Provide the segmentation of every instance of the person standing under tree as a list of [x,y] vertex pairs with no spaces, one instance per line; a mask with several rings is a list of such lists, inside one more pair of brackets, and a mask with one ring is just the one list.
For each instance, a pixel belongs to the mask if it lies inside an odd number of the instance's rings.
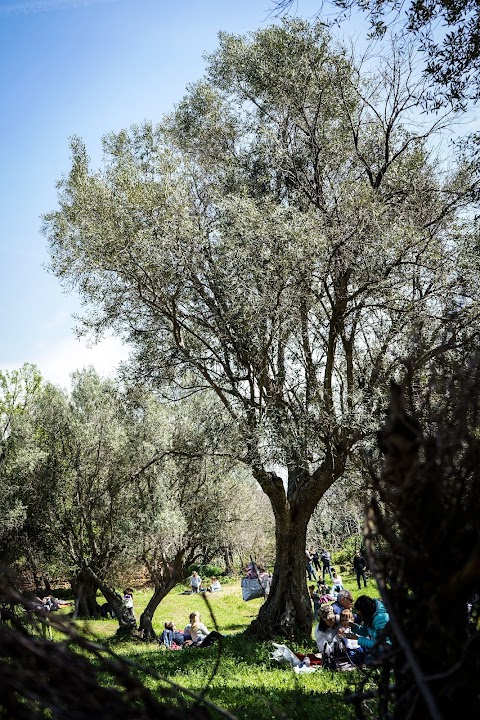
[[361,590],[361,581],[363,578],[364,587],[367,588],[366,569],[366,562],[360,551],[356,551],[355,556],[353,560],[353,567],[355,572],[357,583],[358,589]]
[[122,600],[123,604],[126,609],[128,617],[132,620],[135,620],[134,608],[133,597],[133,588],[125,588]]
[[306,569],[308,576],[308,581],[315,580],[317,579],[315,571],[313,567],[312,558],[311,552],[307,549],[306,552]]
[[323,583],[325,583],[326,573],[328,573],[332,582],[332,577],[331,560],[329,551],[322,549],[320,557],[322,564],[322,569]]

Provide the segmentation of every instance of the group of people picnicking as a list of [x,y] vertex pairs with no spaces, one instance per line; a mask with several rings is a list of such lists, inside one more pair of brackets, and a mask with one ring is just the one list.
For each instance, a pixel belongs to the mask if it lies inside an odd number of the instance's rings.
[[[160,642],[168,649],[173,650],[191,647],[207,647],[223,637],[217,630],[209,631],[206,626],[201,620],[199,611],[193,611],[189,617],[189,623],[186,624],[183,630],[178,629],[174,623],[170,621],[164,622],[164,629],[160,638]],[[204,585],[202,579],[197,571],[193,571],[189,581],[190,589],[189,593],[216,592],[222,591],[222,587],[220,582],[216,576],[211,576],[209,585]]]
[[368,665],[374,664],[382,659],[390,644],[388,633],[389,616],[382,601],[365,595],[360,595],[355,602],[351,592],[344,589],[338,593],[335,601],[321,605],[318,611],[318,622],[315,628],[315,640],[324,660],[326,656],[340,657],[343,653],[355,666],[363,664]]
[[[309,579],[314,578],[318,583],[308,585],[314,617],[317,622],[314,631],[315,639],[319,652],[319,660],[326,664],[326,659],[344,653],[353,665],[370,664],[376,660],[384,647],[390,643],[387,633],[389,616],[381,600],[360,595],[355,602],[351,592],[345,589],[341,577],[332,565],[328,551],[323,550],[319,553],[311,549],[306,551],[306,568]],[[165,622],[160,641],[168,649],[179,649],[189,647],[207,647],[225,636],[215,630],[209,631],[201,619],[198,610],[189,615],[189,621],[181,631],[170,621]],[[189,581],[190,593],[217,592],[223,589],[217,577],[212,577],[206,587],[197,571],[193,571]],[[352,563],[358,587],[367,586],[366,563],[360,552],[356,552]],[[46,614],[72,603],[48,595],[37,599],[37,604]],[[126,610],[134,618],[133,588],[128,587],[124,591],[122,600]],[[258,569],[251,564],[244,570],[247,575]],[[326,574],[330,577],[331,585],[326,585]]]
[[165,622],[163,631],[160,640],[163,645],[168,649],[180,649],[188,647],[207,647],[213,644],[216,640],[221,640],[224,636],[216,630],[209,631],[202,621],[198,610],[189,614],[189,623],[187,623],[183,630],[179,630],[172,621]]
[[[311,583],[308,587],[313,609],[314,618],[318,621],[315,628],[315,637],[318,649],[324,655],[346,655],[354,665],[367,664],[374,662],[390,642],[386,630],[389,620],[388,614],[381,600],[371,598],[366,595],[360,595],[355,602],[352,593],[344,588],[342,578],[331,564],[330,555],[327,550],[316,551],[311,548],[306,551],[306,567],[308,578],[317,580],[317,586]],[[352,564],[358,588],[367,587],[366,562],[360,551],[356,551]],[[326,584],[328,574],[330,578],[330,585]]]
[[[381,600],[371,598],[366,595],[360,595],[355,603],[351,592],[345,589],[341,577],[331,563],[329,552],[323,549],[319,552],[311,548],[306,550],[306,569],[309,581],[316,580],[317,585],[312,584],[308,586],[314,617],[318,622],[315,628],[315,638],[319,651],[324,655],[346,655],[354,665],[367,664],[374,662],[390,642],[385,629],[389,621],[389,616]],[[356,551],[352,564],[358,588],[367,587],[366,562],[360,551]],[[326,584],[328,574],[330,578],[330,585]]]
[[210,579],[210,584],[204,587],[202,578],[199,575],[197,571],[193,571],[190,580],[190,592],[194,593],[205,592],[216,592],[221,591],[222,587],[217,577],[213,575]]

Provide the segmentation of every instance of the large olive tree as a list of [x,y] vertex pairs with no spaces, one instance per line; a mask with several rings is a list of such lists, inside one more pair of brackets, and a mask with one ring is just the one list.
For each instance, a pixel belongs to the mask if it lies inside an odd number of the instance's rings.
[[472,303],[455,268],[458,249],[469,228],[457,228],[457,212],[471,201],[475,185],[467,162],[446,172],[429,157],[428,136],[445,125],[445,118],[413,119],[420,87],[413,85],[408,60],[396,52],[376,70],[362,74],[341,48],[335,49],[321,25],[294,20],[241,37],[221,34],[219,49],[210,57],[206,78],[190,88],[186,98],[159,127],[148,123],[104,138],[105,168],[92,172],[83,142],[73,139],[71,172],[59,183],[59,209],[44,217],[54,272],[66,286],[75,287],[88,304],[82,328],[87,332],[113,328],[131,343],[134,372],[158,389],[189,374],[188,392],[209,386],[216,393],[236,430],[234,446],[270,500],[275,518],[276,562],[271,591],[254,627],[262,633],[311,633],[311,614],[305,579],[305,539],[308,522],[321,496],[342,476],[350,456],[375,425],[374,413],[386,382],[399,360],[408,356],[419,366],[458,343],[457,328],[472,321]]

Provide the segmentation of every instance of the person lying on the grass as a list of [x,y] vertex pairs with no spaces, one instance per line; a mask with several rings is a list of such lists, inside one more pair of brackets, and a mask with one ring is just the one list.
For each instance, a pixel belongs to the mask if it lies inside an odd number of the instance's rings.
[[184,632],[178,631],[174,623],[170,621],[171,622],[165,622],[164,627],[164,631],[162,632],[161,641],[167,648],[173,646],[171,645],[183,646],[185,641],[185,637]]

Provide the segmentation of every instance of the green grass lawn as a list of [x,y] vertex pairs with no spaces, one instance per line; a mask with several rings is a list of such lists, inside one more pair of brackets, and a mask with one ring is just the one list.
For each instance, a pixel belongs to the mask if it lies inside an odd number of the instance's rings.
[[[119,642],[114,639],[118,623],[114,620],[85,621],[81,623],[86,631],[102,642],[107,643],[120,655],[138,663],[187,689],[200,693],[208,686],[206,698],[239,718],[254,718],[258,720],[307,718],[311,720],[347,720],[354,716],[343,700],[344,690],[352,684],[354,672],[335,672],[320,670],[312,674],[297,675],[289,665],[282,665],[270,659],[270,652],[274,649],[271,642],[256,642],[243,633],[258,612],[262,600],[242,601],[239,579],[224,585],[220,593],[208,593],[209,609],[202,595],[182,595],[183,586],[176,588],[166,597],[157,610],[154,620],[154,630],[160,635],[165,621],[172,620],[181,630],[188,621],[190,611],[199,610],[203,621],[211,631],[217,625],[219,631],[226,636],[218,667],[214,673],[219,656],[219,647],[184,649],[180,651],[168,651],[157,643]],[[139,617],[150,596],[150,590],[139,590],[135,592],[135,615]],[[316,648],[312,633],[312,641],[306,646],[285,643],[294,651],[315,652]],[[342,573],[345,586],[358,596],[354,575]],[[143,675],[144,683],[153,690],[164,684],[160,680]],[[375,597],[377,591],[371,582],[365,593]],[[212,718],[220,717],[213,710]]]

